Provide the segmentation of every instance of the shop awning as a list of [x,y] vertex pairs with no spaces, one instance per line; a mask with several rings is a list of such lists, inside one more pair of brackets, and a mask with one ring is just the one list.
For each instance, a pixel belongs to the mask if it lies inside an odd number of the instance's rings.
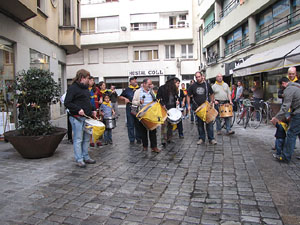
[[300,40],[298,40],[288,44],[275,48],[269,50],[258,54],[255,54],[245,61],[236,67],[233,71],[233,76],[236,77],[245,76],[265,72],[276,70],[286,67],[300,65]]

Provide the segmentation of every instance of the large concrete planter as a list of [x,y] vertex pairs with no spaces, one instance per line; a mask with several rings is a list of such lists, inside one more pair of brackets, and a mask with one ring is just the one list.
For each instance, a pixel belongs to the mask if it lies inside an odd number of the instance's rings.
[[56,127],[54,132],[50,135],[38,136],[24,136],[20,135],[19,131],[15,130],[6,132],[4,134],[5,139],[8,140],[21,155],[22,157],[31,159],[35,159],[49,157],[53,155],[59,144],[60,143],[67,132],[67,130],[63,128]]

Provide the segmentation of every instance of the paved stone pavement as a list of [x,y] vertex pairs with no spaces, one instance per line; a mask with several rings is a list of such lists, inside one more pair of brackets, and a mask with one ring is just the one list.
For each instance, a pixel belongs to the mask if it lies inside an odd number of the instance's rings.
[[[300,146],[295,152],[293,160],[290,164],[279,163],[273,160],[271,146],[274,141],[274,128],[270,126],[261,127],[255,130],[250,128],[245,130],[238,126],[233,127],[237,134],[230,136],[215,136],[219,144],[215,146],[207,145],[197,146],[197,126],[184,119],[184,139],[177,138],[159,154],[141,151],[141,146],[129,146],[124,117],[124,110],[121,110],[122,115],[113,131],[113,145],[91,149],[90,154],[98,162],[83,169],[77,168],[74,163],[72,146],[64,140],[53,157],[35,160],[22,159],[9,143],[0,142],[0,224],[88,224],[127,224],[222,224],[226,225],[251,224],[300,224],[300,161],[294,157],[300,155]],[[53,122],[65,126],[66,117]]]

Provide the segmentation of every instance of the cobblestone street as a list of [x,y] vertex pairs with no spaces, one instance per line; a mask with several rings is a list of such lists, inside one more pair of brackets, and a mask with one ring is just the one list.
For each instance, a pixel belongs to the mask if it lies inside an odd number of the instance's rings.
[[[216,136],[218,146],[205,145],[197,146],[198,133],[195,124],[191,124],[189,120],[184,120],[184,139],[178,139],[177,131],[173,142],[159,154],[143,151],[139,145],[129,146],[124,117],[124,109],[121,109],[121,115],[113,132],[113,144],[97,148],[91,148],[90,155],[98,162],[82,170],[75,166],[72,146],[64,140],[53,157],[36,160],[23,159],[9,143],[0,143],[0,224],[88,224],[172,224],[225,224],[229,225],[248,224],[300,224],[300,161],[295,157],[300,155],[299,140],[291,164],[278,163],[272,158],[275,128],[264,125],[255,130],[251,128],[244,129],[236,125],[234,129],[236,134],[232,136]],[[66,124],[64,116],[57,124]]]

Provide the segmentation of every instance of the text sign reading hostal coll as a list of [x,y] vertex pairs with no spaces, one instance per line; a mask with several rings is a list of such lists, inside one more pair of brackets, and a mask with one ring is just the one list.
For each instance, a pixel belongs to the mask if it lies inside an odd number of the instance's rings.
[[155,76],[164,75],[164,71],[162,70],[139,70],[135,71],[129,71],[128,74],[130,76]]

